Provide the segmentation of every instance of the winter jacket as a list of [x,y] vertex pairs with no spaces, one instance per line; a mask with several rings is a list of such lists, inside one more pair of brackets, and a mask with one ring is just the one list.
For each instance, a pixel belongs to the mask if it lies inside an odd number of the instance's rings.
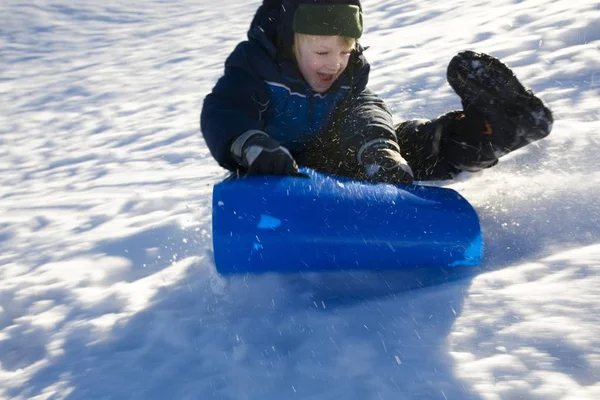
[[200,120],[202,133],[211,153],[220,165],[234,171],[238,166],[231,153],[231,144],[239,136],[250,130],[262,130],[290,150],[293,155],[301,151],[316,137],[323,134],[331,122],[336,109],[344,99],[350,100],[354,108],[348,112],[342,123],[345,140],[340,143],[342,153],[356,157],[363,145],[380,139],[396,142],[391,114],[383,102],[367,86],[370,67],[363,55],[363,49],[360,45],[353,51],[346,69],[334,84],[323,94],[315,93],[303,78],[294,61],[286,57],[277,39],[277,33],[280,28],[280,12],[264,4],[258,9],[248,32],[248,40],[240,42],[225,62],[225,73],[218,81],[210,94],[205,97]]

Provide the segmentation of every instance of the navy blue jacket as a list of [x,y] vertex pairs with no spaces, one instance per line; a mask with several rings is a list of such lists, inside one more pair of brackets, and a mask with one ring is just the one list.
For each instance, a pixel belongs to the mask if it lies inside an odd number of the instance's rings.
[[340,141],[342,154],[356,155],[363,144],[378,139],[396,140],[391,114],[382,100],[366,87],[370,68],[362,53],[364,49],[360,45],[352,54],[347,68],[334,84],[323,94],[315,93],[303,78],[294,61],[285,57],[277,43],[277,33],[280,21],[280,12],[263,5],[258,9],[248,32],[248,40],[240,42],[225,62],[225,73],[218,81],[210,94],[206,96],[201,113],[201,130],[212,155],[221,166],[234,171],[238,166],[231,153],[230,144],[240,135],[250,130],[262,130],[288,148],[293,155],[299,152],[317,136],[323,133],[331,122],[336,108],[343,99],[351,100],[352,108],[343,120],[344,140]]

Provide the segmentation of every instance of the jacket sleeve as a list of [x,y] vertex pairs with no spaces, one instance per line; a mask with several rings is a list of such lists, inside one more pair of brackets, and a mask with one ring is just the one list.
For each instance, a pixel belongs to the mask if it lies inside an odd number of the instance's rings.
[[364,150],[373,145],[380,147],[385,147],[399,151],[395,130],[393,124],[393,119],[391,113],[386,105],[372,90],[366,88],[360,92],[351,94],[340,111],[345,115],[342,120],[344,125],[341,129],[344,133],[341,138],[342,151],[354,158],[358,166],[360,163],[360,156]]
[[259,77],[253,67],[252,53],[258,51],[251,42],[246,41],[239,44],[225,62],[225,73],[217,82],[211,93],[205,97],[200,117],[200,127],[206,143],[212,155],[222,167],[233,170],[238,166],[231,155],[230,146],[233,140],[244,133],[251,130],[263,130],[264,126],[263,114],[266,110],[268,103],[268,95],[265,83]]

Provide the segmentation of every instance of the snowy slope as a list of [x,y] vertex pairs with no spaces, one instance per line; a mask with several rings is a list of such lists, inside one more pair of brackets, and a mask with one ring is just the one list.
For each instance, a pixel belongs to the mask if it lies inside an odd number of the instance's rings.
[[258,1],[36,1],[4,0],[0,7],[0,398],[139,399],[595,399],[600,398],[600,168],[600,11],[597,1],[506,0],[445,2],[433,1],[364,0],[367,56],[372,64],[371,86],[387,101],[397,119],[434,116],[460,105],[445,81],[445,65],[457,51],[469,48],[494,54],[513,66],[518,76],[554,108],[556,121],[553,133],[545,140],[507,156],[496,168],[443,183],[461,192],[478,210],[488,243],[483,268],[475,273],[432,271],[220,278],[211,263],[211,185],[226,175],[212,160],[197,128],[203,98],[221,74],[224,58],[243,37]]

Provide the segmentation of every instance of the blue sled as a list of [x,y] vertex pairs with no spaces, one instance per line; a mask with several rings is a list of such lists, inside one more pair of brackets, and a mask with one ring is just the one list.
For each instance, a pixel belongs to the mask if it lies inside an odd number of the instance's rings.
[[228,179],[214,186],[212,222],[215,264],[220,274],[357,270],[376,270],[427,267],[477,266],[480,262],[483,250],[482,234],[477,214],[471,205],[453,189],[414,185],[400,186],[367,183],[321,174],[309,169],[302,169],[308,178],[264,176]]

